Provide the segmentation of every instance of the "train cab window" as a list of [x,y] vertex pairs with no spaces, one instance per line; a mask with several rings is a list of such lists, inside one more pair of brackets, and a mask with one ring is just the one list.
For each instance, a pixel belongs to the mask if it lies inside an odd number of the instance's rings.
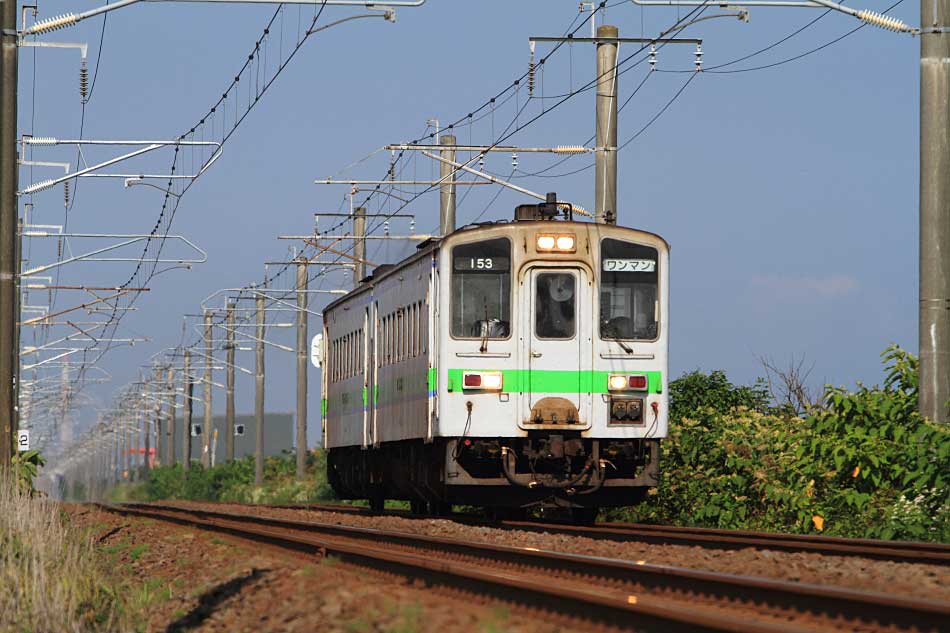
[[452,252],[451,304],[451,333],[453,337],[491,339],[504,339],[510,335],[511,245],[508,239],[500,238],[456,246]]
[[575,332],[576,310],[576,278],[572,273],[541,273],[536,276],[535,301],[535,331],[538,338],[553,339],[568,339],[573,338]]
[[658,334],[658,250],[652,247],[613,239],[604,239],[601,244],[600,333],[602,339],[645,340],[655,340]]

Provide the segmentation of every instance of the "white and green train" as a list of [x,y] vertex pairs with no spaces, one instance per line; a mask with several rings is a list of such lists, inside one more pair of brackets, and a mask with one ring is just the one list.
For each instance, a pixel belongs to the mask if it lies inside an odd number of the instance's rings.
[[471,225],[420,245],[416,253],[397,264],[378,267],[352,291],[324,309],[322,380],[324,433],[330,483],[341,498],[367,499],[377,508],[387,499],[409,500],[415,509],[439,509],[455,503],[498,508],[522,508],[548,502],[575,509],[582,516],[600,507],[635,504],[657,480],[661,439],[667,435],[668,395],[669,245],[656,234],[612,225],[554,219],[552,204],[518,206],[514,221]]

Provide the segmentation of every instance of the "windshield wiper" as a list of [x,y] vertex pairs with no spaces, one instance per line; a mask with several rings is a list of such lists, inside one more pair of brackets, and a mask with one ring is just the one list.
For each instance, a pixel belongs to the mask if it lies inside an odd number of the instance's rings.
[[604,328],[608,333],[611,332],[618,338],[609,339],[621,346],[621,347],[626,353],[630,354],[634,353],[633,349],[626,345],[623,341],[619,339],[620,333],[616,326],[607,323]]

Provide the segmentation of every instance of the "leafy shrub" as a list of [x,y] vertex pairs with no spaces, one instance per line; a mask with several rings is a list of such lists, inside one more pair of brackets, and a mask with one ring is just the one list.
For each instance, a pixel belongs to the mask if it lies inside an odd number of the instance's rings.
[[307,475],[304,481],[296,481],[296,462],[294,454],[266,458],[264,464],[264,484],[259,487],[254,485],[254,457],[250,456],[205,469],[196,461],[186,473],[180,464],[158,467],[151,470],[148,479],[139,485],[114,491],[113,499],[118,500],[127,499],[145,501],[171,499],[249,503],[287,503],[317,501],[333,499],[333,493],[326,481],[325,469],[326,459],[324,450],[308,452],[306,468]]
[[760,379],[751,386],[736,386],[729,382],[724,372],[719,369],[708,374],[704,374],[698,371],[691,372],[671,382],[669,386],[671,414],[671,419],[680,419],[692,414],[713,412],[723,414],[742,408],[757,411],[766,411],[769,407],[769,394],[765,382]]
[[671,383],[671,415],[669,435],[664,444],[660,485],[639,507],[615,514],[627,519],[687,525],[797,532],[822,532],[844,536],[950,541],[950,429],[927,421],[917,413],[917,361],[913,356],[893,345],[882,354],[887,370],[883,386],[868,387],[859,384],[853,392],[840,387],[826,387],[821,406],[805,419],[769,410],[759,383],[748,388],[733,386],[720,371],[705,375],[693,372]]
[[37,475],[39,467],[45,465],[45,461],[38,450],[31,450],[27,451],[14,453],[13,458],[14,473],[19,486],[22,490],[34,493],[33,481]]

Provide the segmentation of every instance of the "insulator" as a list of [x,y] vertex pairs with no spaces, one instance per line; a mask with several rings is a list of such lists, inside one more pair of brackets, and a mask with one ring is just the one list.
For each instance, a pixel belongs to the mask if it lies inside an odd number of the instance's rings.
[[389,221],[388,219],[384,221],[384,235],[388,236],[389,234]]
[[485,155],[483,152],[480,156],[479,161],[479,168],[480,170],[484,170],[485,166]]
[[512,155],[512,167],[513,169],[517,169],[518,165],[518,157],[517,153],[513,152]]
[[53,137],[37,137],[32,137],[23,139],[27,144],[34,145],[54,145],[58,141]]
[[81,99],[84,104],[88,101],[88,72],[87,63],[84,58],[81,63],[79,78],[79,84]]
[[560,145],[555,148],[555,153],[577,154],[584,153],[588,151],[586,147],[579,145]]
[[69,207],[70,182],[67,180],[63,182],[64,202],[64,207]]
[[57,241],[57,257],[58,259],[62,257],[63,249],[63,244],[61,236]]
[[867,10],[862,10],[857,13],[857,17],[861,20],[869,24],[888,30],[910,32],[914,30],[906,24],[902,20],[873,11]]
[[410,233],[411,235],[414,234],[415,226],[415,220],[413,217],[410,221]]
[[68,13],[38,22],[34,24],[23,33],[26,35],[53,31],[70,25],[78,21],[78,16],[73,13]]
[[33,193],[53,186],[55,181],[52,179],[47,179],[30,186],[23,193]]
[[650,48],[649,63],[652,72],[656,70],[657,57],[656,56],[656,47],[655,43],[652,43]]
[[532,52],[530,57],[527,77],[528,81],[528,93],[529,97],[533,96],[534,87],[535,83],[535,72],[536,68],[534,56],[534,53]]
[[701,44],[697,44],[696,48],[695,57],[695,68],[697,72],[702,71],[702,55],[703,55],[702,51]]

